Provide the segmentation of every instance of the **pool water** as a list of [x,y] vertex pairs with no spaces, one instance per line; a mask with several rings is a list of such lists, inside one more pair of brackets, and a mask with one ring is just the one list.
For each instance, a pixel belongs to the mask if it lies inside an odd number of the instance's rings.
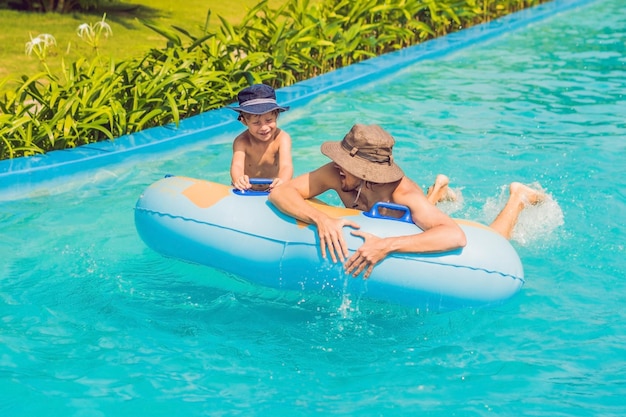
[[626,212],[626,11],[621,0],[597,0],[563,11],[500,36],[405,66],[359,84],[327,91],[281,115],[278,123],[293,136],[296,173],[306,172],[328,161],[318,150],[322,140],[340,140],[354,123],[378,123],[395,135],[395,158],[413,180],[427,188],[437,173],[446,173],[462,200],[440,207],[454,216],[490,223],[503,203],[508,182],[521,181],[544,189],[552,200],[525,212],[512,239],[525,267],[526,283],[519,294],[503,306],[436,313],[362,300],[346,300],[346,293],[288,292],[261,287],[211,269],[161,257],[143,245],[134,228],[133,205],[144,188],[167,173],[227,182],[233,129],[169,151],[139,156],[54,183],[25,197],[0,202],[2,232],[0,242],[0,416],[228,416],[307,415],[379,416],[400,415],[456,416],[623,416],[626,412],[626,264],[624,216]]

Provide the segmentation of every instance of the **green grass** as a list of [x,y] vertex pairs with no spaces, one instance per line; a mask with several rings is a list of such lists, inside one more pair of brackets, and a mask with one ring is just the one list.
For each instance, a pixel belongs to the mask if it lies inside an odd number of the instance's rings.
[[[67,63],[75,60],[81,56],[90,56],[94,53],[76,34],[77,27],[84,23],[94,23],[102,19],[103,11],[107,14],[106,20],[112,28],[113,36],[103,41],[99,53],[104,56],[111,56],[118,60],[143,56],[149,49],[165,47],[165,39],[143,25],[142,20],[164,26],[177,25],[197,34],[202,33],[210,9],[209,29],[215,30],[220,24],[218,15],[233,23],[239,23],[245,15],[248,9],[257,4],[257,0],[242,0],[235,2],[228,2],[221,0],[132,0],[110,5],[101,11],[91,14],[76,13],[72,14],[45,14],[0,10],[0,25],[3,29],[0,33],[0,79],[8,77],[12,78],[25,74],[30,76],[43,68],[35,56],[26,56],[25,51],[25,44],[30,41],[30,36],[35,37],[45,32],[55,37],[57,44],[48,59],[48,64],[53,71],[59,71],[62,57]],[[270,0],[270,6],[275,7],[282,4],[282,0]]]

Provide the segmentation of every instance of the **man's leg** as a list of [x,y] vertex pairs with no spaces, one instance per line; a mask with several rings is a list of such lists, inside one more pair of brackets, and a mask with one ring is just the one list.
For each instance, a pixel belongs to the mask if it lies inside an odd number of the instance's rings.
[[449,179],[446,175],[438,174],[434,183],[428,190],[427,195],[427,199],[434,205],[442,201],[456,201],[457,197],[455,193],[449,188]]
[[545,195],[542,193],[518,182],[512,182],[509,188],[510,196],[505,206],[490,226],[507,239],[510,239],[520,213],[522,212],[527,205],[536,205],[545,199]]

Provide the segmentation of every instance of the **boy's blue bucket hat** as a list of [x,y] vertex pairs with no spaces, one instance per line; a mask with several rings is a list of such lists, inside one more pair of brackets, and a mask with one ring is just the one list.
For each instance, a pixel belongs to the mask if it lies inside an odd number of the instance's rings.
[[239,107],[228,107],[240,113],[245,113],[259,115],[267,113],[276,110],[283,112],[290,108],[287,106],[279,106],[276,101],[276,97],[274,89],[268,85],[260,84],[255,84],[240,91],[238,97]]

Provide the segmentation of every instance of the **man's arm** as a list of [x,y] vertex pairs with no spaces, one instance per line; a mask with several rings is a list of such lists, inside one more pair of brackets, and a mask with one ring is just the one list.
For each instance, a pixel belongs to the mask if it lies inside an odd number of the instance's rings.
[[393,196],[394,202],[406,206],[410,209],[413,221],[416,225],[422,229],[423,233],[408,236],[406,241],[400,241],[394,247],[394,252],[418,252],[422,253],[439,252],[457,249],[466,245],[466,237],[459,225],[451,218],[440,210],[428,200],[420,188],[411,180],[405,177]]
[[365,271],[364,278],[368,278],[376,264],[382,260],[389,254],[393,252],[418,253],[427,253],[440,252],[457,249],[466,245],[466,238],[464,232],[452,219],[429,202],[419,187],[406,176],[393,194],[393,202],[406,206],[410,209],[413,222],[424,231],[414,235],[380,238],[371,234],[359,231],[352,232],[352,234],[363,238],[365,242],[348,260],[345,265],[346,272],[355,276]]
[[342,230],[344,226],[359,227],[356,223],[348,220],[331,218],[311,205],[304,200],[315,197],[330,189],[339,190],[341,185],[339,174],[331,162],[314,171],[299,176],[273,189],[267,199],[284,213],[309,224],[316,224],[323,258],[326,258],[326,251],[328,250],[333,261],[336,262],[338,257],[342,262],[348,255],[348,249],[344,239]]

